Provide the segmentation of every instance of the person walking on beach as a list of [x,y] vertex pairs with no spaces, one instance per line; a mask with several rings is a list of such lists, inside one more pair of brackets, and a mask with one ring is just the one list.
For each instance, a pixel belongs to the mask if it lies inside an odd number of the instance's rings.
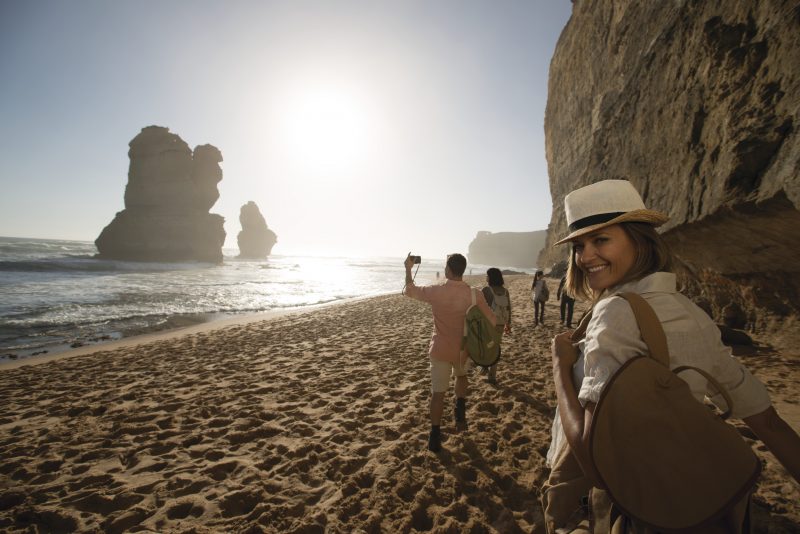
[[567,279],[566,274],[560,281],[557,292],[557,297],[560,302],[560,316],[561,324],[568,328],[572,328],[572,321],[575,299],[571,297],[565,289],[565,284]]
[[534,305],[534,326],[544,322],[544,307],[549,295],[549,291],[543,276],[543,271],[537,269],[531,288],[531,294]]
[[[618,371],[638,356],[651,355],[650,348],[660,346],[645,340],[636,319],[643,317],[629,302],[642,302],[654,312],[664,334],[670,369],[688,365],[701,370],[708,376],[692,371],[683,371],[677,383],[687,384],[691,395],[700,403],[706,398],[723,407],[727,404],[711,380],[715,379],[730,396],[732,416],[741,419],[769,449],[794,479],[800,482],[800,436],[774,411],[766,387],[741,364],[721,342],[719,330],[709,316],[676,289],[676,275],[669,271],[673,257],[655,228],[669,219],[665,214],[647,209],[635,188],[627,180],[604,180],[574,191],[565,197],[565,214],[571,232],[555,244],[568,243],[572,248],[565,284],[566,292],[593,303],[591,315],[581,322],[582,335],[568,331],[553,337],[551,348],[559,425],[554,424],[554,444],[557,431],[564,434],[563,446],[553,454],[553,469],[542,493],[547,531],[564,527],[555,520],[574,515],[578,504],[573,490],[575,478],[566,474],[575,465],[586,489],[598,480],[597,464],[590,448],[593,420],[625,411],[626,406],[616,406],[617,412],[600,412],[600,400],[606,388],[613,388]],[[746,526],[749,495],[740,495],[727,510],[727,526],[713,532],[741,532]],[[658,444],[658,450],[641,451],[642,458],[660,454],[654,461],[664,461],[678,446],[668,441]],[[693,472],[689,467],[678,481],[688,492]],[[665,481],[648,472],[649,480],[636,480],[643,487]],[[620,518],[635,529],[643,526],[625,512]],[[655,416],[662,407],[646,402],[641,408]],[[560,493],[566,496],[568,511],[553,499]],[[629,466],[613,466],[614,470],[631,469],[630,473],[639,473]],[[599,510],[592,510],[595,521],[602,521]],[[672,504],[676,513],[681,512],[683,505]],[[670,494],[678,503],[681,495]],[[596,503],[593,488],[591,502]]]
[[404,294],[408,297],[430,304],[432,309],[434,327],[429,349],[431,385],[430,417],[431,425],[428,446],[429,450],[436,452],[441,451],[441,432],[440,427],[444,404],[444,396],[448,389],[451,375],[455,375],[455,393],[456,397],[455,418],[457,429],[461,430],[466,429],[466,402],[468,381],[467,373],[472,363],[462,346],[466,313],[473,300],[473,294],[480,310],[495,324],[495,318],[484,297],[482,292],[472,289],[462,278],[467,266],[467,259],[462,254],[450,254],[447,258],[444,271],[445,283],[427,286],[415,286],[411,272],[415,260],[410,254],[405,261],[405,283]]
[[[504,286],[504,280],[501,271],[497,268],[492,267],[487,270],[487,285],[482,290],[484,297],[494,313],[496,321],[495,327],[501,342],[503,334],[511,332],[511,304],[510,293]],[[492,384],[496,383],[497,362],[495,364],[489,367],[487,380]]]

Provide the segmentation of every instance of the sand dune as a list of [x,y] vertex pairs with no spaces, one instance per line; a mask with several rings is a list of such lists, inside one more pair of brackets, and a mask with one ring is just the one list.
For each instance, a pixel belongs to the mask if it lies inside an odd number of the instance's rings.
[[[509,277],[516,317],[514,331],[506,340],[496,387],[473,373],[468,405],[469,430],[458,434],[451,420],[452,398],[448,398],[442,452],[437,455],[426,451],[429,389],[427,351],[432,319],[426,306],[401,296],[385,296],[267,320],[227,326],[0,371],[0,529],[11,532],[47,531],[268,532],[543,532],[538,489],[548,474],[544,462],[555,400],[550,378],[549,340],[558,329],[556,302],[549,302],[545,326],[534,329],[528,293],[530,277]],[[800,487],[790,479],[763,446],[739,425],[767,466],[755,499],[756,532],[795,532],[800,531]],[[793,410],[792,424],[798,428],[796,392],[800,357],[762,347],[746,356],[749,367],[767,383],[782,413]]]

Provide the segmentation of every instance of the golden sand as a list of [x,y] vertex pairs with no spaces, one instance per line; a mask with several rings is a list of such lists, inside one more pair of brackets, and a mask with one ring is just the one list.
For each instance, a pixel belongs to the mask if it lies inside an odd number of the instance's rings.
[[[548,473],[544,463],[555,399],[551,381],[549,342],[560,329],[554,294],[547,306],[545,325],[533,328],[528,276],[508,276],[514,309],[514,332],[506,337],[496,387],[489,384],[476,372],[471,377],[467,431],[458,434],[452,422],[452,393],[448,394],[442,453],[427,452],[429,386],[427,352],[432,322],[427,306],[399,295],[372,298],[305,312],[131,340],[116,347],[103,346],[37,364],[0,368],[0,530],[14,532],[48,531],[263,532],[543,532],[539,490]],[[755,532],[800,532],[800,489],[739,421],[735,423],[766,465],[754,502]],[[767,384],[780,412],[800,430],[797,390],[799,357],[761,347],[744,357],[749,368]]]

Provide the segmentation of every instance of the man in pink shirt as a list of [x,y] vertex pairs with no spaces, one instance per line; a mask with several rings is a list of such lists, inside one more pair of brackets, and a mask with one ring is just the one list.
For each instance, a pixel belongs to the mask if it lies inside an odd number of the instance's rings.
[[465,315],[472,302],[471,292],[475,292],[476,302],[481,310],[494,324],[495,318],[481,291],[472,288],[462,280],[467,264],[466,258],[460,254],[451,254],[447,258],[444,274],[447,281],[443,284],[424,286],[416,286],[413,281],[411,270],[414,263],[413,257],[409,255],[404,262],[406,273],[404,295],[431,304],[433,313],[434,329],[429,349],[432,393],[430,408],[431,429],[428,446],[429,450],[436,452],[441,450],[440,426],[444,402],[444,394],[448,390],[451,373],[456,377],[455,384],[456,404],[455,413],[456,425],[459,430],[466,428],[466,398],[468,381],[467,374],[471,361],[466,353],[462,349]]

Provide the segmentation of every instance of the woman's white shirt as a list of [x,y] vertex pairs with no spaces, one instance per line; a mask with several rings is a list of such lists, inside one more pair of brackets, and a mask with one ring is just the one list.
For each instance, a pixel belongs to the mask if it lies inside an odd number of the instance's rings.
[[[719,329],[705,312],[676,290],[676,278],[673,273],[659,272],[630,283],[613,288],[594,307],[584,340],[578,346],[584,357],[584,377],[579,392],[579,398],[582,403],[597,402],[604,387],[613,374],[629,359],[648,352],[637,325],[632,309],[626,300],[614,297],[618,293],[631,292],[639,294],[650,304],[661,322],[667,339],[671,369],[684,364],[700,368],[715,377],[730,394],[734,404],[732,415],[739,418],[749,417],[767,409],[771,404],[767,389],[731,353],[730,349],[722,343]],[[706,395],[718,406],[725,407],[725,402],[698,372],[682,371],[679,376],[688,383],[694,396],[700,401]]]

